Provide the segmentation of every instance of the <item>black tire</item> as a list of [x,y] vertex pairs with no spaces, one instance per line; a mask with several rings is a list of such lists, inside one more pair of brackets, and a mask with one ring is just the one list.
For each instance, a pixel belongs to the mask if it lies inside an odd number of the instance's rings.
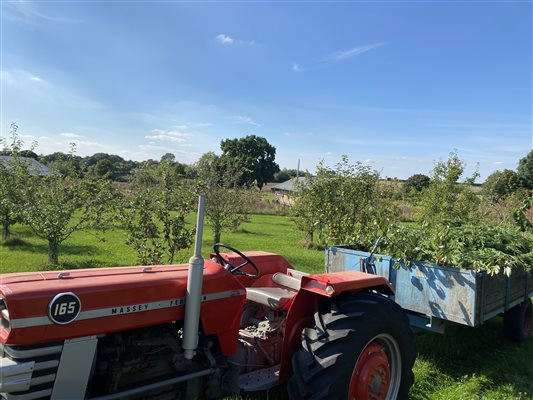
[[512,341],[521,342],[525,341],[530,335],[533,317],[533,308],[531,300],[529,299],[510,309],[504,313],[504,333],[505,337]]
[[[416,356],[414,345],[414,335],[410,328],[408,320],[403,310],[393,301],[380,294],[367,292],[331,299],[324,302],[315,314],[315,327],[304,329],[302,333],[302,348],[293,355],[293,374],[288,383],[289,399],[321,399],[350,400],[357,396],[350,395],[350,385],[352,381],[352,374],[357,379],[354,368],[363,358],[362,352],[377,343],[383,346],[390,362],[390,381],[396,382],[388,387],[386,398],[388,400],[408,398],[408,392],[414,381],[412,369]],[[370,351],[364,353],[370,355]]]

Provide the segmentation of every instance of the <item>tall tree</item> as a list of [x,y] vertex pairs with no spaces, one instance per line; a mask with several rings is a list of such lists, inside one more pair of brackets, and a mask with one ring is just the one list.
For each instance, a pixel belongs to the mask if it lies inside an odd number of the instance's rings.
[[405,194],[418,193],[429,186],[430,180],[429,176],[422,174],[415,174],[408,178],[405,182],[403,186],[403,191]]
[[531,150],[526,156],[519,161],[517,172],[520,179],[523,187],[527,189],[533,189],[533,150]]
[[520,180],[516,172],[508,169],[501,171],[496,171],[487,177],[486,181],[483,183],[482,188],[484,194],[493,202],[497,201],[504,197],[509,195],[516,191],[520,186]]
[[256,185],[260,190],[264,184],[272,180],[275,173],[279,171],[279,167],[275,160],[276,150],[274,146],[270,145],[265,138],[254,135],[249,135],[245,137],[233,139],[226,139],[221,142],[222,158],[223,161],[230,160],[237,163],[242,170],[242,174],[240,183],[249,186]]

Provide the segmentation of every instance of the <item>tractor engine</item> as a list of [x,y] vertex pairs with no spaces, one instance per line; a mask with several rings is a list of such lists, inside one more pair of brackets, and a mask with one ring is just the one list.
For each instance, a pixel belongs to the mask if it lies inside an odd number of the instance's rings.
[[185,372],[186,368],[179,343],[179,336],[180,332],[174,324],[167,324],[158,326],[106,335],[99,340],[97,351],[97,355],[90,387],[92,396],[114,393],[136,386],[141,382],[149,382],[174,376],[178,372]]
[[250,372],[279,364],[280,362],[285,327],[286,315],[286,311],[276,311],[256,303],[248,301],[244,306],[239,333],[237,351],[234,356],[229,358],[229,363],[238,366],[241,374]]

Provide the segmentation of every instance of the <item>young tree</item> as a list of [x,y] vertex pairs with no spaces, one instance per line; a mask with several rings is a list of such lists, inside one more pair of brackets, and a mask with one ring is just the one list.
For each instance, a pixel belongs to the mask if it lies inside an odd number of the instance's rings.
[[340,162],[333,168],[325,166],[321,163],[317,168],[317,174],[301,189],[295,202],[294,213],[298,226],[306,232],[307,242],[317,230],[321,235],[322,244],[349,244],[364,248],[370,248],[376,239],[386,231],[390,222],[397,217],[397,209],[379,187],[379,176],[377,172],[360,163],[351,164],[345,155]]
[[265,183],[272,180],[275,173],[279,171],[279,166],[275,162],[275,158],[276,150],[274,146],[270,145],[265,138],[253,135],[249,135],[239,139],[226,139],[221,142],[222,157],[222,161],[232,164],[237,164],[242,171],[241,179],[239,183],[248,186],[256,185],[260,190]]
[[[3,149],[2,154],[6,156],[0,159],[0,219],[2,226],[2,239],[5,240],[9,239],[11,226],[20,219],[21,189],[24,184],[27,174],[29,174],[29,164],[23,160],[22,151],[23,141],[19,138],[17,133],[18,127],[15,123],[12,123],[10,128],[11,140],[9,144],[5,138],[0,138],[0,143]],[[30,151],[33,153],[33,147]]]
[[223,161],[222,159],[212,152],[208,152],[201,157],[196,166],[197,177],[197,189],[199,193],[206,196],[206,216],[207,224],[212,228],[213,234],[213,243],[219,243],[220,241],[222,232],[229,229],[236,229],[246,218],[249,207],[255,196],[255,192],[238,186],[242,175],[242,170],[238,163],[231,163],[227,160]]
[[472,186],[475,179],[478,175],[477,171],[463,182],[459,181],[464,173],[464,163],[459,158],[456,152],[452,152],[446,162],[441,161],[436,164],[433,171],[430,184],[415,200],[415,212],[420,222],[424,222],[429,224],[450,222],[455,223],[461,223],[472,221],[478,217],[479,200],[472,190]]
[[110,209],[115,197],[110,181],[104,179],[86,178],[76,178],[74,170],[66,176],[52,169],[49,174],[42,176],[26,173],[24,185],[21,189],[22,204],[20,208],[22,219],[33,231],[38,236],[48,241],[48,261],[52,264],[58,264],[60,245],[76,231],[90,228],[102,230],[107,226],[107,217],[111,217]]
[[194,230],[186,226],[185,218],[192,209],[193,205],[191,193],[188,189],[183,178],[175,169],[172,161],[167,160],[155,165],[147,164],[135,172],[133,181],[134,191],[125,201],[122,214],[128,234],[127,241],[136,251],[140,263],[146,265],[166,263],[171,264],[179,250],[187,248],[192,244]]

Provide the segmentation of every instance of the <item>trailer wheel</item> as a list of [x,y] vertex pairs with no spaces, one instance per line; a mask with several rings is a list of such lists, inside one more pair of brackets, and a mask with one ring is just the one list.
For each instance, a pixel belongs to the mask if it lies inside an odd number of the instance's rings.
[[391,300],[380,294],[367,292],[332,299],[324,304],[315,314],[315,327],[304,329],[302,333],[302,348],[293,355],[293,374],[288,383],[289,398],[294,399],[329,399],[348,400],[385,399],[390,400],[408,398],[408,392],[414,381],[412,369],[416,356],[414,345],[414,336],[409,326],[408,320],[401,307]]
[[510,309],[504,313],[504,333],[507,338],[514,341],[519,342],[525,341],[529,336],[532,328],[533,312],[533,308],[531,300],[529,299]]

